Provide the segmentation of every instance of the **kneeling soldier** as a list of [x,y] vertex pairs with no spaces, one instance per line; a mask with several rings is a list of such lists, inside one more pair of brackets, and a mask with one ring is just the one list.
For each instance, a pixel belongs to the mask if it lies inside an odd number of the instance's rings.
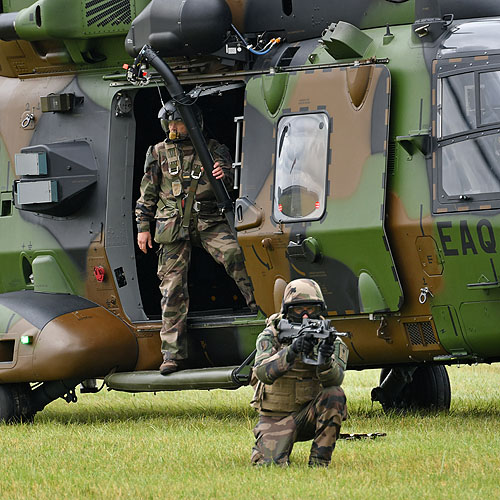
[[285,289],[281,312],[270,316],[267,321],[267,326],[257,339],[257,352],[252,378],[255,393],[251,405],[260,411],[260,419],[253,431],[256,439],[251,458],[253,465],[266,465],[271,464],[288,465],[291,451],[295,442],[313,439],[309,460],[309,466],[328,466],[341,428],[341,422],[347,418],[346,397],[341,387],[348,356],[348,348],[338,337],[333,343],[323,342],[319,348],[321,356],[326,362],[317,366],[305,364],[301,359],[301,354],[310,352],[313,347],[313,340],[304,335],[296,338],[290,345],[281,344],[278,339],[280,319],[285,318],[292,323],[301,323],[303,318],[319,318],[327,310],[320,287],[314,280],[298,279],[289,283]]

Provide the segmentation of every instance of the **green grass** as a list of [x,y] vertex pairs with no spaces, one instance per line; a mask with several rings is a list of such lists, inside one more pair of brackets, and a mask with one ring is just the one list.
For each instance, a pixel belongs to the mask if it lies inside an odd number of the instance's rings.
[[372,440],[338,442],[330,469],[324,470],[310,469],[306,466],[310,443],[298,443],[294,449],[290,468],[251,468],[249,459],[253,438],[251,431],[256,421],[256,413],[247,405],[251,395],[249,387],[235,391],[189,392],[134,395],[103,391],[96,395],[80,395],[78,403],[69,405],[61,400],[53,403],[37,416],[33,425],[0,425],[0,499],[36,498],[53,500],[65,498],[160,499],[342,499],[499,498],[500,469],[500,366],[448,367],[452,385],[452,405],[450,414],[401,416],[384,414],[377,403],[372,406],[369,393],[378,380],[378,371],[348,372],[344,386],[348,399],[350,418],[343,427],[342,432],[386,432],[388,436]]

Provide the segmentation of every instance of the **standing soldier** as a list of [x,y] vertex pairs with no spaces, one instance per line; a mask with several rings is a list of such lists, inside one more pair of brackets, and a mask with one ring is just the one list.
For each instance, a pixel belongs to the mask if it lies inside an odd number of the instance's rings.
[[[255,308],[252,285],[246,271],[242,252],[224,217],[220,212],[210,183],[191,142],[187,130],[174,101],[169,101],[159,112],[160,122],[169,139],[149,148],[146,157],[145,172],[140,189],[141,195],[136,204],[136,217],[138,228],[138,246],[145,253],[153,247],[150,226],[151,220],[156,219],[155,241],[160,244],[158,267],[158,276],[161,280],[160,289],[162,296],[162,326],[161,333],[163,361],[160,367],[161,374],[166,375],[177,370],[187,356],[186,322],[189,305],[188,285],[187,280],[192,244],[201,246],[219,263],[223,264],[228,274],[235,280],[249,307]],[[233,180],[230,155],[227,147],[214,140],[208,140],[208,147],[215,161],[212,175],[218,180],[222,180],[229,189]],[[198,106],[191,106],[202,129],[203,118]]]
[[313,347],[313,340],[303,336],[298,337],[289,345],[281,345],[278,340],[278,323],[284,316],[292,323],[302,323],[302,318],[319,318],[327,310],[321,290],[315,280],[299,279],[289,283],[285,289],[281,312],[268,318],[267,326],[257,339],[257,350],[252,380],[255,392],[251,405],[260,411],[260,419],[253,431],[256,439],[251,459],[253,465],[288,465],[291,451],[295,442],[313,439],[309,459],[309,466],[328,466],[341,428],[341,422],[347,418],[346,397],[341,387],[348,356],[348,348],[338,337],[332,344],[324,342],[319,346],[319,353],[327,360],[324,364],[316,366],[306,364],[301,361],[301,353],[309,353]]

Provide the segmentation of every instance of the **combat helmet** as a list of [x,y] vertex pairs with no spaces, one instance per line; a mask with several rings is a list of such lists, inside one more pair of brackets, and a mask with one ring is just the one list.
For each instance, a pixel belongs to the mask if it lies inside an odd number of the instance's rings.
[[[178,109],[177,102],[172,99],[167,102],[160,110],[158,114],[158,119],[160,120],[161,126],[167,136],[169,135],[169,130],[168,125],[169,121],[173,121],[178,120],[182,121],[183,119]],[[199,125],[202,130],[203,128],[203,116],[201,111],[199,107],[195,104],[191,104],[190,107],[194,113]],[[188,137],[180,137],[175,140],[183,140]]]
[[319,286],[314,280],[308,279],[297,279],[290,282],[285,289],[282,304],[281,312],[283,315],[287,315],[289,307],[297,305],[319,305],[321,309],[321,314],[326,313],[326,306],[323,295]]

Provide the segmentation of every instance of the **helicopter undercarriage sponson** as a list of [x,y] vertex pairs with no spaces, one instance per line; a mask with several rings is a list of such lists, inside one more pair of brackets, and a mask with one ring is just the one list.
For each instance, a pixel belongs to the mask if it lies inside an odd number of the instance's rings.
[[[68,402],[76,401],[75,388],[80,382],[92,377],[103,377],[113,370],[132,370],[136,364],[138,347],[136,338],[128,327],[121,320],[105,309],[81,297],[65,294],[36,293],[28,290],[1,294],[0,301],[0,317],[6,326],[5,331],[0,338],[0,420],[10,423],[31,422],[35,414],[52,401],[62,397]],[[32,388],[31,383],[37,383]]]
[[121,320],[105,309],[81,297],[65,294],[46,294],[25,290],[0,295],[0,313],[7,326],[6,331],[0,338],[0,350],[1,356],[0,383],[41,382],[72,379],[77,378],[81,380],[94,377],[103,377],[113,370],[130,370],[134,368],[137,358],[137,340],[129,328]]

